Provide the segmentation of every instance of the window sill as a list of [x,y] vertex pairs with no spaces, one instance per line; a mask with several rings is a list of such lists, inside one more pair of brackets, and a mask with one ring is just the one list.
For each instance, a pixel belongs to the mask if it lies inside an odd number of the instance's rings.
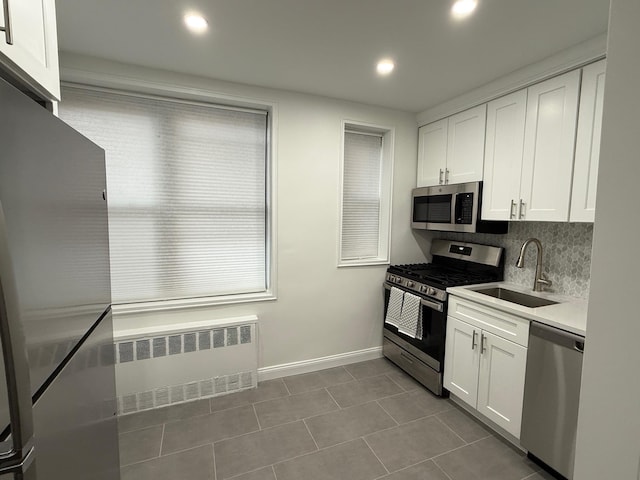
[[337,266],[338,268],[349,267],[369,266],[373,266],[390,265],[390,261],[385,259],[364,259],[362,260],[344,261],[340,261]]
[[212,307],[214,306],[266,301],[272,301],[277,299],[276,295],[271,291],[257,293],[221,296],[217,297],[205,297],[189,299],[169,300],[113,305],[112,308],[114,315],[123,314],[130,314],[194,308]]

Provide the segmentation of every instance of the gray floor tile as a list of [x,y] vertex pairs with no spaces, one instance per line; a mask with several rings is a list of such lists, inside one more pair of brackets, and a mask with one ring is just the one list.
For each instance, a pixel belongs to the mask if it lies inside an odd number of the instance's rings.
[[342,444],[275,465],[277,480],[299,480],[303,479],[314,480],[372,480],[386,473],[384,468],[361,438],[350,442]]
[[157,425],[145,429],[129,432],[119,435],[120,464],[124,466],[160,456],[160,448],[162,439],[163,425]]
[[308,392],[259,403],[254,405],[261,428],[266,428],[306,418],[335,410],[339,408],[327,391],[323,389]]
[[368,361],[351,364],[344,367],[354,378],[359,379],[375,376],[387,373],[397,372],[400,369],[384,357]]
[[317,450],[314,442],[303,422],[300,421],[221,441],[214,444],[216,463],[217,479],[221,480],[295,457],[307,453]]
[[166,456],[124,467],[121,470],[121,480],[174,480],[179,479],[202,480],[214,480],[213,451],[211,444],[201,447]]
[[442,470],[431,460],[428,460],[417,465],[412,466],[383,477],[379,480],[450,480]]
[[380,376],[366,378],[356,381],[329,387],[327,389],[342,408],[344,408],[382,398],[404,392],[402,389],[385,375],[378,375]]
[[255,471],[237,476],[231,480],[276,480],[276,478],[272,466],[269,466]]
[[370,435],[364,438],[389,471],[392,472],[428,459],[461,446],[465,443],[447,427],[434,417],[428,417],[423,419]]
[[490,430],[470,415],[462,411],[458,407],[454,407],[447,411],[439,414],[436,416],[441,420],[466,442],[470,443],[493,434],[491,430]]
[[337,367],[315,372],[287,377],[283,379],[291,394],[296,394],[334,385],[348,382],[355,379],[344,367]]
[[448,400],[436,396],[425,389],[419,389],[409,392],[379,400],[378,403],[399,423],[404,423],[451,409],[452,405]]
[[259,430],[257,419],[252,405],[240,407],[185,420],[167,423],[165,427],[162,451],[162,455],[205,444]]
[[334,445],[385,429],[395,426],[396,422],[375,402],[365,404],[310,418],[305,421],[319,448],[323,448]]
[[235,393],[212,398],[210,399],[211,407],[211,412],[214,412],[245,405],[249,405],[254,403],[283,397],[289,395],[289,393],[282,379],[277,379],[260,382],[257,388]]
[[118,425],[119,433],[123,433],[155,425],[159,425],[168,421],[179,420],[210,413],[209,399],[203,399],[159,408],[126,415],[118,416]]
[[489,437],[438,457],[433,460],[453,480],[520,480],[536,472],[537,469],[531,461],[523,454],[494,437]]
[[396,383],[401,386],[404,390],[409,391],[426,388],[412,377],[402,371],[399,370],[395,372],[387,373],[387,376],[393,380]]

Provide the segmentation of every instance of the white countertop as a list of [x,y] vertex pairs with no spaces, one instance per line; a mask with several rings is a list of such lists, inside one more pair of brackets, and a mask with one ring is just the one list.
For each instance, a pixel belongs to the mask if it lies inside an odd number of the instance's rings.
[[[521,286],[504,282],[491,283],[447,288],[447,293],[466,299],[509,313],[522,317],[529,320],[535,321],[573,333],[584,336],[586,332],[587,310],[588,301],[547,292],[536,292]],[[523,306],[476,292],[483,288],[499,287],[534,296],[544,298],[558,302],[557,304],[533,308]]]

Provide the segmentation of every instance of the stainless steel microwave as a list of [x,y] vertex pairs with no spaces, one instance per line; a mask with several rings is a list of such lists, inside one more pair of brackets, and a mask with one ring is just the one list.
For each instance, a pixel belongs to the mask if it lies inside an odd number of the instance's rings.
[[412,218],[411,225],[413,229],[475,233],[506,233],[508,229],[508,223],[504,221],[481,221],[482,182],[471,182],[467,183],[415,188],[412,193]]

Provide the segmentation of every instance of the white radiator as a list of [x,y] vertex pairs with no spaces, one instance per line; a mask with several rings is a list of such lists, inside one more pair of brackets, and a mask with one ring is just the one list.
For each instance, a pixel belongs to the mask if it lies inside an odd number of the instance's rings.
[[210,321],[166,326],[152,329],[126,330],[115,334],[116,385],[119,415],[180,403],[202,398],[207,398],[256,387],[258,355],[257,344],[257,316],[245,316]]

